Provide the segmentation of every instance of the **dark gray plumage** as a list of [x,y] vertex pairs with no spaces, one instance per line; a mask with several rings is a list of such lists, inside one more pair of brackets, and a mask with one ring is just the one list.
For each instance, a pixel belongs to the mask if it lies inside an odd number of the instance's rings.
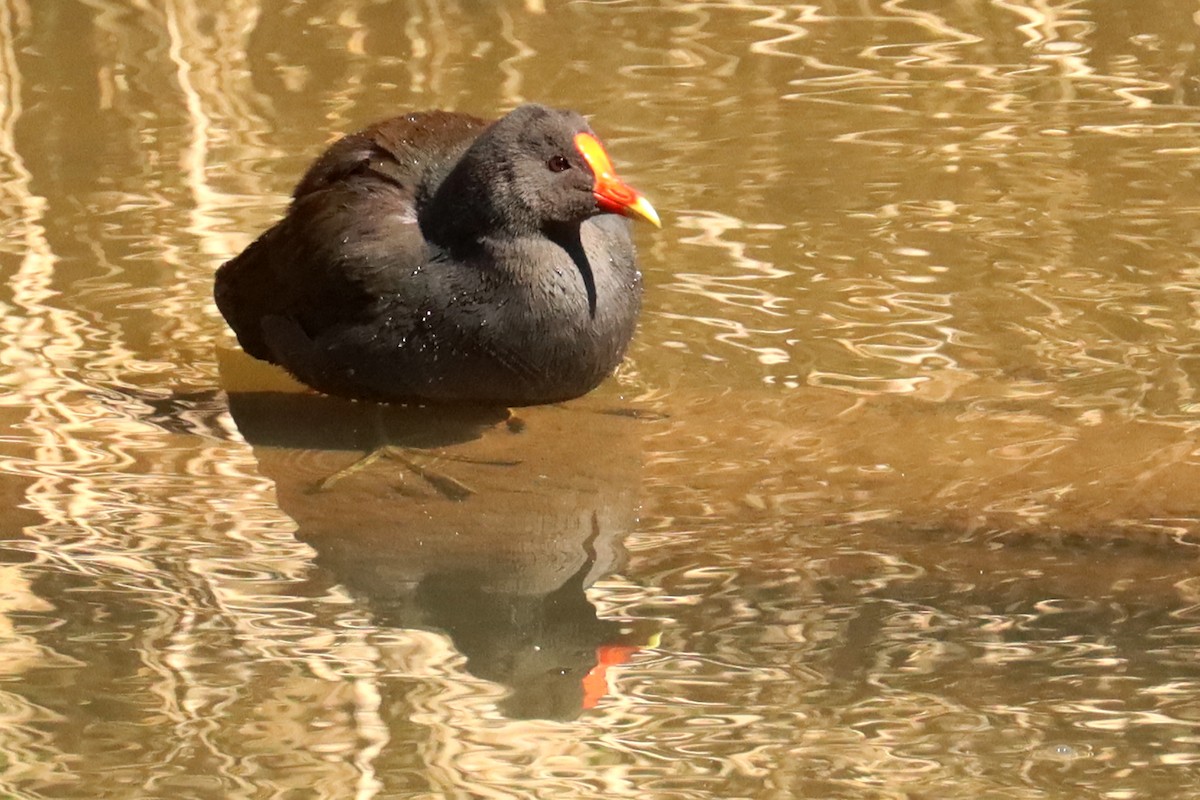
[[298,185],[286,216],[216,272],[216,303],[249,354],[281,366],[316,390],[345,397],[390,401],[420,400],[518,405],[558,401],[587,393],[620,362],[634,330],[643,287],[626,214],[658,221],[648,203],[610,174],[606,156],[597,161],[577,136],[594,136],[581,115],[529,104],[490,124],[463,114],[435,111],[394,118],[338,140],[311,166]]

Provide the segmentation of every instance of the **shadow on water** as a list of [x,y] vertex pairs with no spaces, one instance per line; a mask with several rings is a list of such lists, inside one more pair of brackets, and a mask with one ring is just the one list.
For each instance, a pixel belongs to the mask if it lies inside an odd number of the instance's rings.
[[[457,409],[360,404],[307,393],[232,391],[227,400],[239,432],[251,445],[261,473],[273,481],[280,509],[297,523],[297,538],[315,548],[317,572],[308,591],[319,593],[338,583],[363,601],[381,627],[438,631],[448,635],[473,675],[504,685],[509,692],[499,709],[510,717],[570,719],[596,704],[606,691],[605,671],[655,638],[647,624],[601,618],[585,593],[594,582],[623,568],[626,558],[623,540],[637,521],[640,462],[639,420],[579,406],[522,409],[512,418],[506,409]],[[385,445],[393,450],[373,460],[363,456]]]

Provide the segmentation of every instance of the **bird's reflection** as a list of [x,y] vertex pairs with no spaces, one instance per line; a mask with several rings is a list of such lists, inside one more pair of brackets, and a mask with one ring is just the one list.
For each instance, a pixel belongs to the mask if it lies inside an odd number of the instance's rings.
[[[371,609],[379,625],[436,630],[449,635],[473,675],[503,684],[510,690],[500,709],[509,717],[570,719],[597,702],[607,689],[603,671],[653,640],[652,624],[602,619],[584,592],[592,583],[624,566],[623,539],[636,520],[642,422],[588,403],[521,409],[518,423],[505,409],[409,408],[352,403],[307,393],[230,391],[229,406],[240,432],[253,447],[261,472],[275,482],[279,505],[298,525],[297,537],[314,547],[321,580],[342,585]],[[422,469],[415,472],[399,460],[386,457],[362,464],[362,454],[382,445],[402,448]],[[449,494],[427,476],[436,473],[469,491],[464,495]]]

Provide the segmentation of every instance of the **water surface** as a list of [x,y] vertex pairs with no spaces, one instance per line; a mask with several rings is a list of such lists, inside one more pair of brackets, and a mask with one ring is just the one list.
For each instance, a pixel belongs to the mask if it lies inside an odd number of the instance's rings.
[[[1199,540],[1200,534],[1200,345],[1198,25],[1192,5],[1168,0],[850,0],[801,4],[230,0],[224,3],[0,0],[0,788],[11,797],[1080,798],[1189,797],[1200,782]],[[301,170],[332,136],[404,110],[445,107],[490,117],[531,99],[587,112],[625,177],[653,198],[666,227],[638,232],[647,291],[639,337],[618,375],[589,397],[518,417],[366,409],[306,393],[240,354],[210,299],[213,270],[277,218]],[[426,454],[354,466],[381,433]]]

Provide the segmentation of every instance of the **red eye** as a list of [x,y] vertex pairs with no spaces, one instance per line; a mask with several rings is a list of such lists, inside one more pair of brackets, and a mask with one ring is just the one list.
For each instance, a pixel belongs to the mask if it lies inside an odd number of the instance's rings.
[[556,173],[565,171],[571,167],[571,165],[567,158],[561,155],[555,155],[549,159],[547,166],[549,170]]

